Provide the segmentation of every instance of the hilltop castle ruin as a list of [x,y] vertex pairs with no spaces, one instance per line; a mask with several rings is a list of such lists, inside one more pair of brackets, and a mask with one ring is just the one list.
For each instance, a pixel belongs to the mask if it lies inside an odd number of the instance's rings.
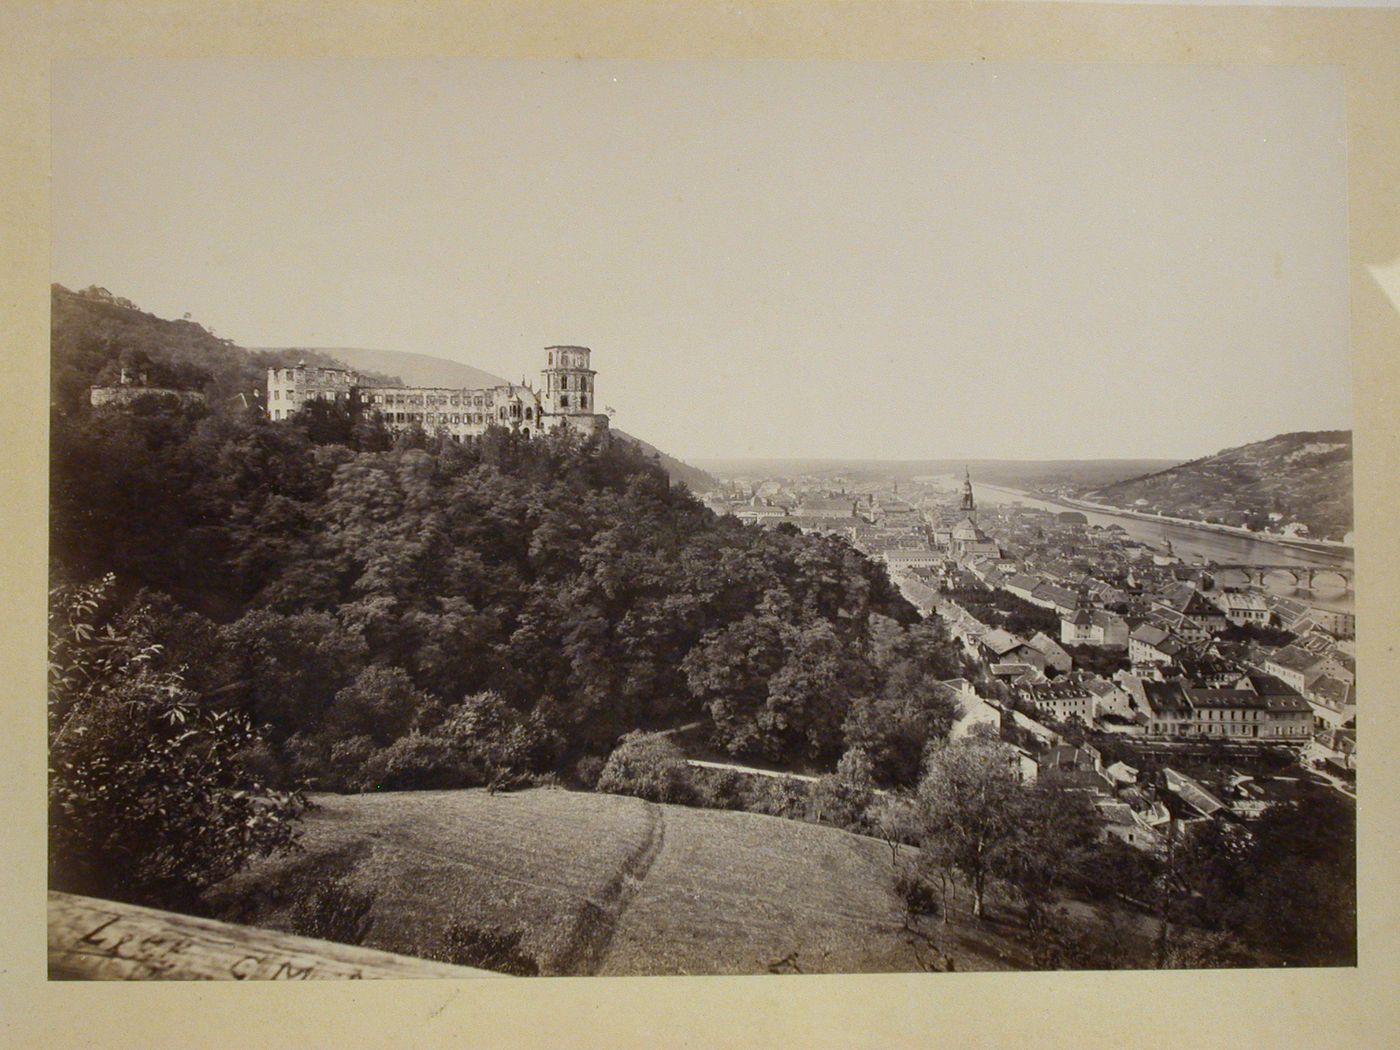
[[271,420],[287,419],[308,401],[331,401],[353,409],[376,413],[392,431],[418,426],[428,432],[446,431],[454,439],[478,435],[494,424],[532,435],[565,428],[585,435],[608,429],[608,417],[596,411],[595,371],[590,368],[590,348],[579,346],[546,346],[547,366],[542,371],[542,387],[511,383],[480,389],[437,387],[372,385],[354,370],[305,365],[268,369],[266,412]]

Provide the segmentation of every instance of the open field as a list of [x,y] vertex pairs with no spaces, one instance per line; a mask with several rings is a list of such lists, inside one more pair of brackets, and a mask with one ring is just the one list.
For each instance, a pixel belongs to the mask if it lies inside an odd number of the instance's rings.
[[294,900],[320,874],[344,878],[357,890],[378,892],[365,946],[405,954],[433,954],[452,920],[523,932],[521,947],[538,961],[541,973],[558,975],[886,971],[921,969],[921,961],[951,956],[958,970],[1021,968],[1025,963],[1012,931],[970,921],[958,908],[948,926],[929,927],[938,945],[905,930],[888,846],[876,840],[829,828],[759,815],[656,805],[627,797],[554,790],[499,794],[472,790],[322,797],[307,819],[302,853],[263,862],[218,888],[212,898],[220,918],[285,929]]

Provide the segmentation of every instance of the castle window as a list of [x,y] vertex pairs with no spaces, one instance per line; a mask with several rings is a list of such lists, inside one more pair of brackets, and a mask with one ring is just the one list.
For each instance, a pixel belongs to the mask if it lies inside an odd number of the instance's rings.
[[567,394],[562,394],[560,397],[560,407],[565,408],[569,407],[569,399]]
[[588,400],[586,395],[581,395],[579,399],[579,407],[582,409],[586,409],[588,406]]
[[528,406],[525,410],[525,419],[530,420],[533,418],[533,409]]
[[568,376],[561,376],[561,389],[566,390],[568,389]]
[[274,400],[280,400],[280,389],[274,389],[272,395]]

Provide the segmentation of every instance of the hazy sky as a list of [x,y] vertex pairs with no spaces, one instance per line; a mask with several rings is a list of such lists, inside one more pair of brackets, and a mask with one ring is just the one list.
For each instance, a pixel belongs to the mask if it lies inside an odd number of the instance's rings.
[[1350,427],[1345,146],[1342,74],[1332,68],[1053,66],[945,62],[251,61],[56,64],[53,70],[53,279],[74,288],[97,283],[163,317],[191,316],[243,345],[363,346],[438,354],[514,378],[538,373],[547,343],[592,346],[600,403],[617,409],[616,424],[683,458],[762,456],[922,458],[1190,457],[1290,430]]

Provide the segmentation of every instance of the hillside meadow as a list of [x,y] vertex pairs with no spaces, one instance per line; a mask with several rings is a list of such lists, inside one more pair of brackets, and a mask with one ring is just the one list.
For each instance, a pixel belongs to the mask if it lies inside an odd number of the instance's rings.
[[218,917],[285,930],[306,887],[328,877],[375,896],[365,946],[405,954],[438,955],[448,926],[454,922],[521,934],[520,948],[537,962],[542,975],[652,975],[910,971],[950,957],[958,970],[1020,969],[1029,963],[997,924],[977,924],[960,913],[931,940],[906,929],[888,845],[876,839],[777,817],[654,804],[630,797],[547,789],[495,794],[471,789],[318,796],[305,821],[301,852],[255,863],[211,892],[210,903]]

